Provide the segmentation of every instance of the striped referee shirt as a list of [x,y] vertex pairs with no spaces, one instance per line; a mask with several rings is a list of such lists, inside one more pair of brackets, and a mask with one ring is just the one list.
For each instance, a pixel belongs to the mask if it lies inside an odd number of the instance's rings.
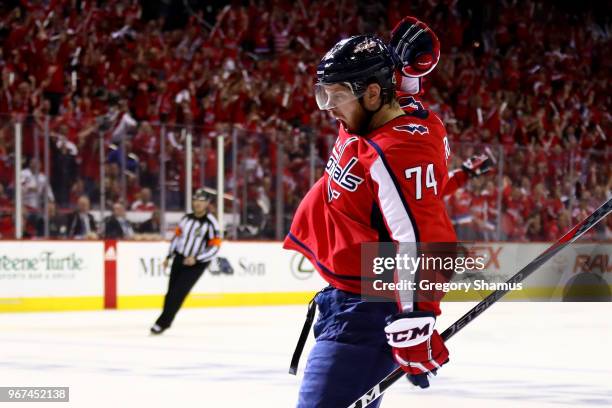
[[219,242],[220,233],[218,221],[212,214],[208,213],[198,219],[192,212],[182,217],[176,230],[171,242],[168,257],[172,256],[176,253],[183,255],[185,257],[194,256],[197,262],[201,263],[209,261],[216,256],[219,250]]

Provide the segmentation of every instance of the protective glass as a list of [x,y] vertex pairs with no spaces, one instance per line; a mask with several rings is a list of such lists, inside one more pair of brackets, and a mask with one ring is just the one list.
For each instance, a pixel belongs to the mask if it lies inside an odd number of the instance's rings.
[[351,85],[348,83],[329,85],[317,83],[314,88],[316,101],[320,110],[329,110],[351,102],[360,98],[363,94],[363,93],[356,95],[353,91]]

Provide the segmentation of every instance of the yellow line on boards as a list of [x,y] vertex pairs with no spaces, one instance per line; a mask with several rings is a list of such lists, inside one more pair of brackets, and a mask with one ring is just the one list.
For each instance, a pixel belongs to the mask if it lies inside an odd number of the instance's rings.
[[[314,291],[306,292],[291,292],[269,293],[226,293],[190,294],[185,301],[183,307],[213,307],[236,306],[254,306],[277,305],[307,304],[316,292]],[[118,309],[132,309],[155,308],[162,308],[164,296],[159,295],[124,296],[118,295],[117,302]]]
[[[307,304],[312,298],[316,292],[311,290],[304,292],[250,293],[195,293],[188,296],[183,306],[192,308],[203,307],[255,306],[288,305]],[[0,298],[0,313],[7,312],[63,311],[94,310],[104,310],[104,298],[100,296],[84,296],[77,297]],[[509,292],[505,298],[506,300],[557,301],[564,297],[559,287],[533,287]],[[140,295],[124,296],[118,295],[117,300],[117,309],[137,309],[162,308],[164,295]],[[470,290],[466,293],[462,291],[450,291],[442,298],[442,302],[480,301],[492,291],[480,291]],[[586,288],[579,294],[588,297],[591,288]],[[612,286],[607,286],[612,290]]]
[[88,310],[100,310],[104,308],[104,298],[101,296],[86,296],[84,297],[58,297],[16,298],[0,298],[0,312],[22,312],[45,311],[65,311]]

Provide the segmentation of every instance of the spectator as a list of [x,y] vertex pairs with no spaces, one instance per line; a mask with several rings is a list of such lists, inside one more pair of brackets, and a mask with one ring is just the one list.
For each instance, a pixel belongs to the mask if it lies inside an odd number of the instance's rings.
[[12,200],[6,195],[3,184],[0,182],[0,238],[9,239],[14,237],[14,223],[13,219],[14,215],[14,204]]
[[7,212],[12,212],[14,205],[14,204],[10,197],[7,195],[3,184],[0,183],[0,212],[6,211]]
[[540,214],[536,212],[527,220],[526,231],[526,239],[531,242],[544,241],[545,237],[545,231],[543,230],[543,226],[541,220]]
[[146,188],[142,188],[138,194],[138,199],[133,202],[131,206],[131,211],[152,211],[155,209],[155,205],[151,199],[152,196],[151,189],[144,187]]
[[34,212],[40,211],[44,200],[44,195],[46,194],[49,201],[54,201],[54,197],[53,192],[47,181],[46,176],[40,172],[39,160],[33,158],[30,161],[30,165],[21,172],[21,182],[23,194],[23,203],[29,211]]
[[[67,207],[70,202],[70,190],[77,174],[77,153],[76,146],[67,140],[64,135],[58,135],[56,143],[51,144],[51,151],[53,159],[51,166],[51,184],[54,190],[57,194],[57,202],[61,208]],[[63,127],[64,131],[67,131],[67,128]]]
[[64,66],[65,62],[61,58],[56,47],[49,47],[46,51],[42,61],[44,70],[46,65],[45,75],[42,81],[42,86],[44,89],[44,97],[49,100],[51,104],[50,115],[58,115],[64,89]]
[[95,219],[90,213],[90,199],[84,195],[79,197],[77,203],[77,210],[69,215],[67,221],[67,238],[88,239],[97,239],[98,237]]
[[159,209],[154,209],[152,213],[150,218],[139,225],[138,229],[138,233],[145,234],[155,234],[159,235],[161,231],[160,214]]
[[[66,221],[65,217],[57,212],[57,208],[55,202],[48,202],[48,215],[49,219],[48,232],[49,233],[48,237],[53,238],[62,238],[66,236],[67,229],[66,225]],[[36,223],[36,237],[45,237],[45,222],[43,217],[39,217]]]
[[105,220],[104,225],[104,237],[112,239],[128,239],[133,237],[134,231],[131,225],[127,220],[125,207],[121,202],[116,202],[113,206],[112,215]]

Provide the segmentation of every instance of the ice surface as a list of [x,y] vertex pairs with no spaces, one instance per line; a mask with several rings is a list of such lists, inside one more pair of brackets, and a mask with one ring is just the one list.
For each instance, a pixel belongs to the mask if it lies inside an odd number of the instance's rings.
[[[158,310],[0,314],[0,386],[69,386],[71,403],[53,403],[53,407],[227,407],[294,407],[300,379],[287,374],[289,361],[306,313],[306,306],[181,309],[173,327],[161,336],[150,336],[147,331],[157,315]],[[612,407],[612,303],[503,303],[495,305],[448,342],[452,361],[441,370],[429,390],[418,390],[403,380],[386,393],[382,407]],[[446,303],[437,327],[444,328],[472,306],[468,303]],[[300,374],[313,341],[312,334],[301,362]],[[22,407],[41,405],[32,403],[1,404]]]

